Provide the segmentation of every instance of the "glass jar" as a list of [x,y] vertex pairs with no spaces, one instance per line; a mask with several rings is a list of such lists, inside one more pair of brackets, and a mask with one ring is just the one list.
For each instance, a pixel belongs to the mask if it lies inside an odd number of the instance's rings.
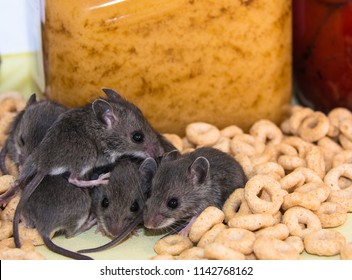
[[200,121],[209,122],[221,128],[231,124],[236,124],[246,130],[256,121],[263,118],[269,119],[277,123],[281,120],[283,106],[291,101],[292,50],[291,45],[291,1],[285,0],[133,0],[46,0],[44,8],[43,38],[46,87],[45,94],[52,99],[69,106],[77,106],[85,103],[102,94],[99,89],[103,87],[113,88],[139,107],[155,128],[161,132],[184,134],[184,128],[189,122]]
[[352,0],[298,0],[293,2],[293,18],[294,70],[295,80],[297,87],[296,93],[298,98],[303,104],[327,113],[332,109],[336,107],[345,107],[352,110]]

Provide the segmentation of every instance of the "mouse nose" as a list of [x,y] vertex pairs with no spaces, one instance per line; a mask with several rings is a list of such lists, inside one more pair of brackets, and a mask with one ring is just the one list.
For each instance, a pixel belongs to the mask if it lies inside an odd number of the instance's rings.
[[155,229],[159,228],[160,224],[164,221],[165,217],[161,214],[159,213],[152,217],[147,217],[144,221],[145,228],[146,227],[150,229]]

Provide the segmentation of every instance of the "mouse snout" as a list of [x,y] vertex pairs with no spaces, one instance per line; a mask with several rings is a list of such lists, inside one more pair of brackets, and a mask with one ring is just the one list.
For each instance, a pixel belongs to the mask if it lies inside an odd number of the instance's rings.
[[165,219],[165,216],[159,213],[152,217],[145,217],[144,222],[145,227],[150,229],[154,229],[161,228],[161,226],[163,223]]

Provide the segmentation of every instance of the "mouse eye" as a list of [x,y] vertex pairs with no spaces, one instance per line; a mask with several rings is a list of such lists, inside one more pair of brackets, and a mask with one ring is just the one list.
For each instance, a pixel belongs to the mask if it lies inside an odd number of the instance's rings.
[[101,203],[101,205],[103,208],[107,208],[109,205],[109,199],[106,197],[104,197]]
[[142,132],[138,131],[137,131],[132,134],[132,138],[133,142],[138,143],[139,143],[143,142],[144,138],[144,134]]
[[169,208],[174,209],[178,207],[178,199],[176,198],[172,198],[168,200],[167,205]]
[[137,212],[139,209],[139,205],[137,201],[136,201],[131,205],[130,210],[132,212]]

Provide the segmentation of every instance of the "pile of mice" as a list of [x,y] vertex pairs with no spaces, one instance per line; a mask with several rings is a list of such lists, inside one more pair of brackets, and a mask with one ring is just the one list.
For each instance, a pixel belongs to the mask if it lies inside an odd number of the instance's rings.
[[[169,235],[159,240],[154,248],[158,255],[150,259],[298,259],[303,249],[312,254],[329,256],[339,254],[342,259],[351,259],[352,244],[340,233],[332,228],[342,225],[347,219],[347,212],[352,212],[352,132],[352,113],[339,107],[327,115],[298,106],[288,107],[286,118],[279,127],[267,120],[258,120],[246,134],[236,124],[220,130],[209,123],[194,123],[187,125],[184,138],[174,134],[159,134],[152,129],[139,110],[124,100],[123,113],[117,114],[115,105],[123,101],[113,90],[104,89],[107,99],[86,106],[72,117],[63,106],[50,104],[48,112],[39,108],[48,101],[37,102],[33,96],[27,102],[0,111],[12,113],[12,117],[6,117],[7,113],[0,113],[1,152],[0,159],[2,172],[8,174],[1,177],[1,201],[4,206],[1,216],[0,259],[36,258],[18,252],[26,252],[28,244],[45,244],[51,250],[72,258],[89,259],[84,253],[100,251],[116,244],[130,234],[137,225],[142,223],[149,229],[170,229]],[[109,131],[119,119],[128,116],[124,129],[119,128],[120,136],[102,140],[107,153],[97,156],[92,152],[95,148],[87,141],[75,147],[78,135],[69,134],[70,127],[79,132],[85,128],[81,121],[88,110],[90,118]],[[97,248],[81,250],[78,254],[56,246],[51,239],[59,227],[69,238],[95,225],[101,233],[113,238],[111,242]],[[113,150],[108,141],[123,141],[121,133],[131,135],[133,143],[121,142],[118,150]],[[37,113],[56,115],[35,133],[36,120],[47,119]],[[62,152],[56,155],[52,150],[59,142]],[[0,106],[12,102],[13,98],[0,100]],[[89,126],[97,139],[97,126]],[[86,162],[95,157],[94,163],[88,168]],[[137,146],[144,142],[146,137],[149,142],[141,148]],[[79,163],[68,167],[61,163]],[[26,227],[19,222],[20,213]],[[16,123],[17,116],[22,114],[21,121]],[[67,123],[60,128],[63,118]],[[2,230],[6,223],[9,230]]]

